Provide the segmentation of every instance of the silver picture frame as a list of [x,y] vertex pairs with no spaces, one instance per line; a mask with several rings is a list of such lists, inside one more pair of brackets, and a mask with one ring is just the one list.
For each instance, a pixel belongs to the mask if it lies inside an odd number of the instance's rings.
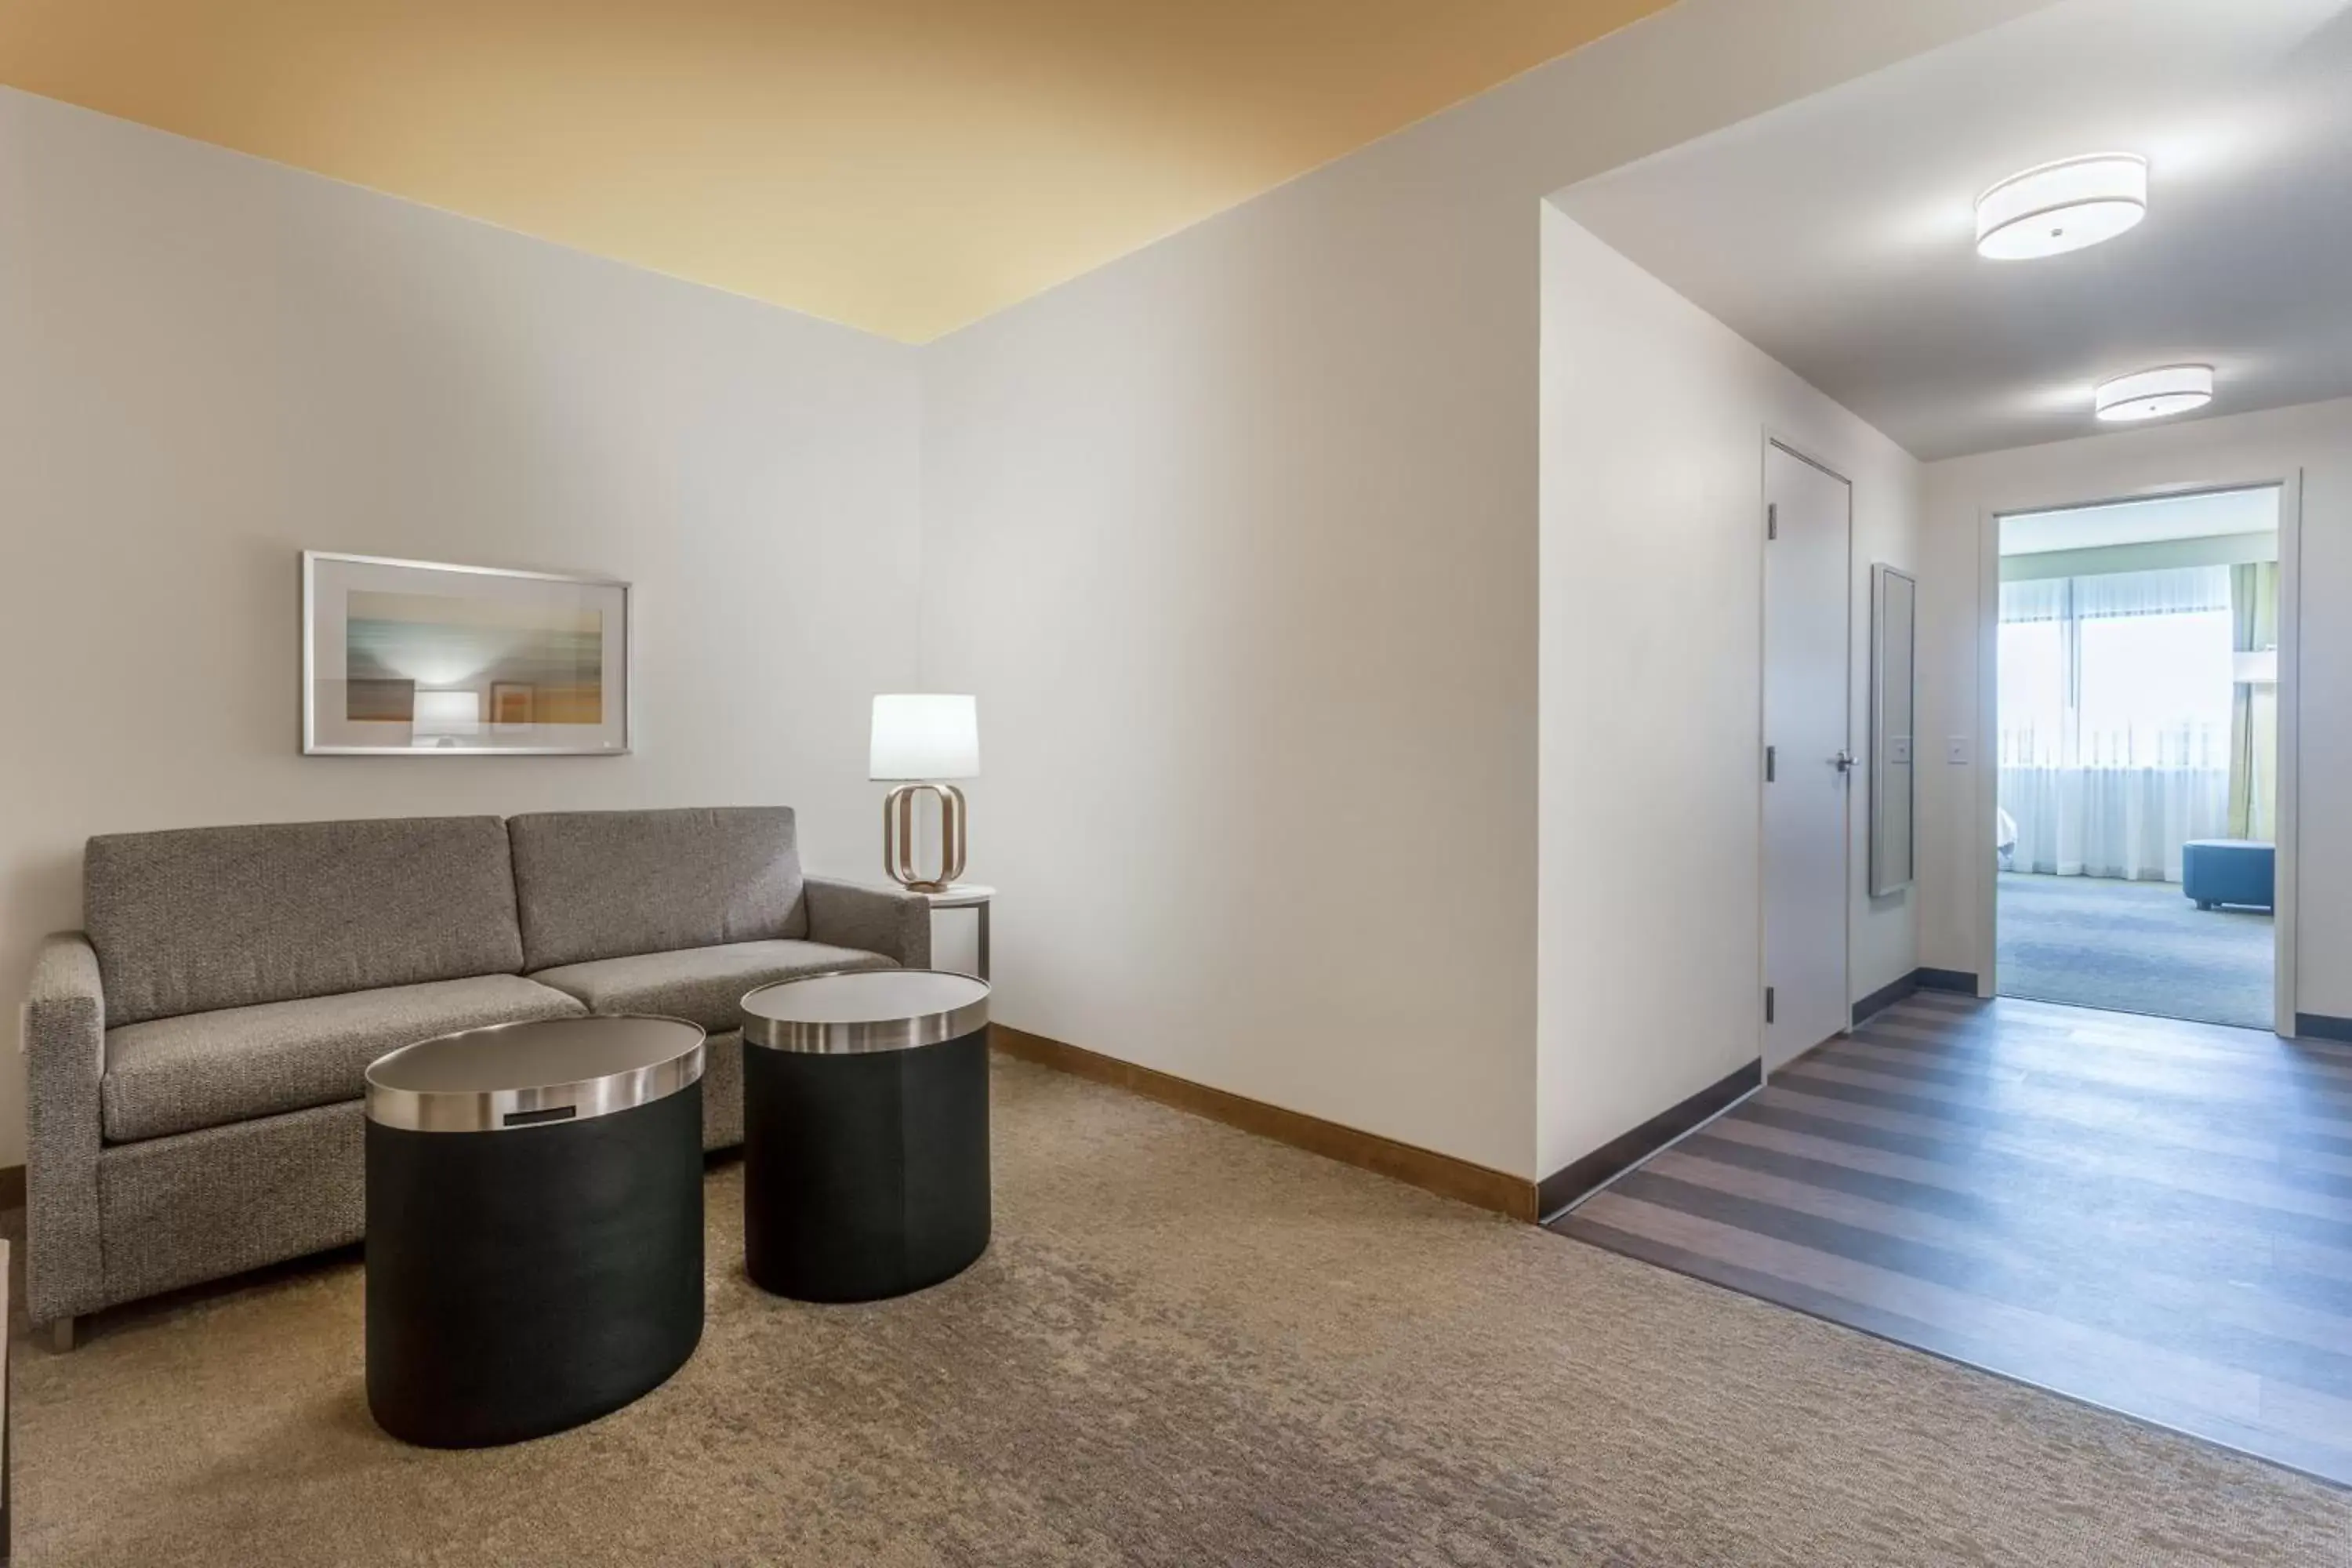
[[1873,564],[1868,847],[1869,889],[1872,898],[1890,897],[1911,886],[1916,876],[1916,675],[1917,583],[1913,574],[1885,563]]
[[[301,676],[300,728],[302,754],[318,756],[626,756],[635,743],[635,590],[629,582],[600,575],[549,573],[305,549],[301,553]],[[541,721],[537,704],[499,706],[499,690],[519,685],[504,668],[485,667],[467,678],[479,689],[473,723],[427,736],[413,704],[418,683],[411,679],[411,707],[406,720],[352,713],[348,595],[354,582],[364,581],[475,604],[566,602],[531,588],[575,590],[582,605],[595,608],[598,723]],[[341,702],[341,717],[322,709],[322,693]],[[521,589],[509,602],[493,590],[502,583]],[[322,657],[321,635],[341,634]],[[528,721],[511,721],[516,710],[530,711]],[[458,687],[458,680],[443,679],[438,687]]]

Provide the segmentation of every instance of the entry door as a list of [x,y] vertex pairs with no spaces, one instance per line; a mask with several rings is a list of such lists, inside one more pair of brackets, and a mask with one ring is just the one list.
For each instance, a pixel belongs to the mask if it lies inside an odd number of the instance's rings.
[[1847,482],[1775,444],[1766,454],[1766,521],[1764,738],[1768,749],[1763,816],[1764,975],[1769,995],[1763,1056],[1768,1073],[1847,1027],[1848,813],[1857,763],[1850,743],[1851,489]]

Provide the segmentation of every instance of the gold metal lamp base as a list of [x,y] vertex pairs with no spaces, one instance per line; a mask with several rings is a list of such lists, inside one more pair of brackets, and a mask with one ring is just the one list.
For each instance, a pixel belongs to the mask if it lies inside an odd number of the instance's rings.
[[[931,893],[945,891],[965,871],[967,850],[965,795],[953,784],[913,783],[900,784],[891,791],[884,802],[884,858],[886,870],[895,881],[915,892]],[[915,865],[916,799],[924,791],[936,795],[940,803],[941,863],[937,879],[923,879]]]

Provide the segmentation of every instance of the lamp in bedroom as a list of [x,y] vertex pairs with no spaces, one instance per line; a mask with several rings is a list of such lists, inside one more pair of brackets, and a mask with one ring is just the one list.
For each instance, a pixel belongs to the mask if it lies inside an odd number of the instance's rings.
[[[897,783],[884,802],[884,857],[886,870],[897,882],[917,892],[942,892],[964,872],[967,850],[967,807],[964,795],[951,781],[976,777],[979,772],[976,700],[971,694],[878,694],[873,700],[869,778]],[[937,877],[925,878],[916,866],[916,801],[926,792],[937,797],[940,807],[940,863]]]

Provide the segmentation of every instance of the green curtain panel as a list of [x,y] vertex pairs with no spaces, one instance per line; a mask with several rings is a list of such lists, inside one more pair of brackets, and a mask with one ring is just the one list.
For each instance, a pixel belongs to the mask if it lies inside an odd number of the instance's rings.
[[[2273,842],[2275,833],[2278,689],[2274,683],[2237,683],[2234,689],[2229,812],[2230,834],[2235,837]],[[2276,647],[2279,567],[2275,561],[2237,564],[2231,569],[2231,597],[2236,649],[2253,651]]]

